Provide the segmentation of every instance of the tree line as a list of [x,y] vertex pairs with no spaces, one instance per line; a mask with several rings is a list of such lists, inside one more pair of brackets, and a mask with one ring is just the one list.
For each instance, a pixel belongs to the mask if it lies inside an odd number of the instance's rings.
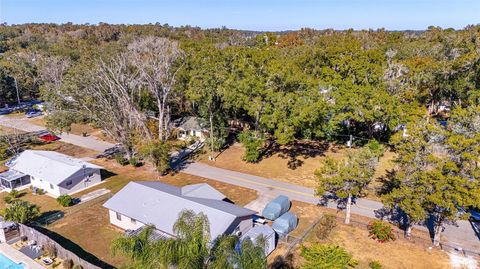
[[247,125],[252,132],[254,146],[265,139],[285,145],[297,139],[320,139],[345,140],[350,135],[387,141],[400,126],[426,115],[443,118],[445,108],[466,107],[479,102],[480,68],[479,48],[480,26],[468,26],[462,30],[443,29],[434,27],[422,32],[390,32],[382,29],[363,31],[343,31],[303,29],[299,31],[280,33],[249,32],[224,29],[203,30],[192,27],[173,28],[167,25],[120,25],[27,24],[11,26],[0,25],[0,95],[2,104],[15,102],[17,88],[21,99],[40,98],[48,102],[49,115],[46,120],[52,129],[60,131],[68,130],[72,122],[87,122],[94,123],[123,145],[129,156],[135,153],[138,143],[147,145],[152,141],[167,141],[172,131],[172,120],[187,115],[195,115],[204,119],[210,131],[209,145],[212,149],[221,147],[232,120]]

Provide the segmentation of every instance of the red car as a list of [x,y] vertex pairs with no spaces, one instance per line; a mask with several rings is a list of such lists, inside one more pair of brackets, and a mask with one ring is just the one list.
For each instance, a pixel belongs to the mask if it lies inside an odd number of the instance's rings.
[[59,140],[60,138],[60,137],[50,134],[47,134],[39,136],[40,139],[46,142],[50,142]]

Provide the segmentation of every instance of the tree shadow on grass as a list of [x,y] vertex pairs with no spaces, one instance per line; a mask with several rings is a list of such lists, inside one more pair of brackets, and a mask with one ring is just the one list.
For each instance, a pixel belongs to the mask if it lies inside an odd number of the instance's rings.
[[262,154],[262,158],[267,158],[272,156],[276,154],[281,158],[288,159],[288,168],[294,170],[304,164],[304,161],[297,158],[302,157],[305,159],[312,158],[319,156],[323,156],[328,149],[330,145],[328,142],[308,141],[301,140],[299,141],[294,141],[285,145],[281,145],[273,141],[270,141],[269,145],[264,149]]
[[58,243],[63,247],[68,250],[76,254],[77,256],[90,263],[104,269],[114,269],[115,267],[101,260],[92,254],[86,251],[81,247],[75,243],[59,234],[52,231],[39,226],[33,226],[33,228],[47,236]]

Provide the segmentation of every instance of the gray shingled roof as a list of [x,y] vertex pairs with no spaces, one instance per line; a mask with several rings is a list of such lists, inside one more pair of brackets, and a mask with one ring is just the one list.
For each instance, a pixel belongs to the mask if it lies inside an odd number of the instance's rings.
[[226,232],[237,218],[253,215],[255,212],[218,199],[210,199],[204,198],[204,194],[209,192],[209,188],[202,186],[191,189],[201,190],[196,198],[195,193],[189,192],[190,196],[182,195],[182,188],[180,188],[159,182],[145,181],[139,181],[137,182],[131,182],[106,202],[103,206],[128,217],[133,218],[145,224],[152,224],[158,229],[169,234],[174,234],[173,230],[173,226],[179,215],[182,210],[192,210],[196,213],[202,212],[208,217],[210,224],[210,233],[212,239]]
[[197,117],[189,116],[191,117],[186,117],[179,119],[175,122],[176,127],[185,130],[190,130],[201,131],[206,130],[205,127],[205,123],[203,119]]

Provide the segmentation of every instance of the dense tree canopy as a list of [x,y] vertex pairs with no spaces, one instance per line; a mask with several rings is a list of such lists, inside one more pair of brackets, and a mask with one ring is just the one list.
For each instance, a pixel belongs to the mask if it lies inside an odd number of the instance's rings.
[[[343,31],[303,29],[297,32],[279,33],[268,33],[215,29],[203,30],[191,27],[174,28],[167,25],[119,25],[28,24],[14,26],[0,25],[0,105],[16,102],[18,88],[21,100],[40,97],[48,102],[52,113],[49,121],[54,128],[66,129],[71,121],[87,121],[94,122],[127,147],[132,147],[136,136],[165,139],[170,131],[170,121],[186,114],[196,115],[205,119],[212,131],[211,144],[225,136],[225,128],[230,120],[243,121],[258,133],[264,133],[282,145],[300,138],[315,139],[326,138],[337,139],[350,134],[371,138],[386,139],[401,125],[411,120],[411,116],[426,107],[431,116],[441,116],[445,107],[465,107],[479,103],[480,73],[479,41],[480,27],[470,26],[458,31],[433,27],[421,32],[388,32],[382,29],[375,31]],[[119,112],[115,117],[102,114],[102,109]],[[117,93],[114,99],[104,98],[113,92]]]

